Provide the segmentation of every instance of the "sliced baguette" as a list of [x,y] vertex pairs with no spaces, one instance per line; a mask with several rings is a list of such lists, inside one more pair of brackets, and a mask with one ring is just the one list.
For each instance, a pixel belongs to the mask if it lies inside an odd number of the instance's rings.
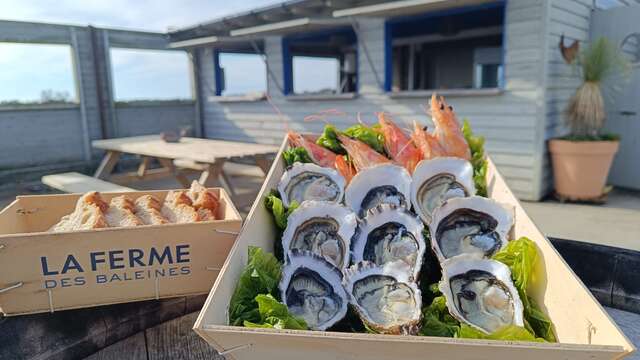
[[134,214],[134,202],[123,195],[112,198],[110,205],[105,215],[109,227],[130,227],[143,225],[143,222]]
[[199,221],[200,218],[198,213],[192,205],[192,200],[182,191],[169,191],[166,197],[161,211],[162,215],[172,223],[191,223]]
[[214,193],[209,191],[197,181],[193,181],[190,188],[187,193],[187,196],[191,199],[193,206],[197,211],[201,221],[216,220],[219,206],[219,197]]
[[163,216],[161,212],[162,204],[158,199],[151,195],[144,195],[135,200],[135,213],[145,225],[155,225],[166,224],[170,222]]
[[63,216],[60,221],[49,229],[50,232],[61,232],[102,228],[109,227],[105,216],[105,212],[109,207],[98,192],[88,192],[79,198],[77,202],[74,210],[71,214]]

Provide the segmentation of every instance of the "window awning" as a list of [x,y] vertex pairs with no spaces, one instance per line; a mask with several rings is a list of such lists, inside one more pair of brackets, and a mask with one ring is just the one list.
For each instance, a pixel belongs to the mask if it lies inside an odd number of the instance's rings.
[[282,34],[303,31],[312,31],[348,25],[350,22],[346,19],[320,18],[312,18],[307,17],[297,19],[262,25],[231,30],[229,35],[234,36],[259,35]]
[[354,16],[382,16],[386,17],[408,15],[412,15],[423,12],[442,10],[472,5],[479,5],[489,3],[495,3],[497,0],[401,0],[398,1],[376,4],[337,10],[332,13],[335,18]]

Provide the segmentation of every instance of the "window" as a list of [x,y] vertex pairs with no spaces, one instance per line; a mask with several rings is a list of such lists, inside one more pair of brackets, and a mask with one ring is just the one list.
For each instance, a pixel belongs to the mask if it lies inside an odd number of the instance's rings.
[[77,103],[77,94],[75,82],[71,47],[67,45],[52,45],[5,43],[0,43],[0,85],[0,105],[51,104]]
[[217,54],[218,58],[219,69],[218,82],[216,91],[217,95],[228,96],[251,96],[262,97],[266,92],[267,87],[266,68],[262,55],[242,53],[233,53],[221,52]]
[[385,86],[388,91],[401,91],[443,89],[497,88],[502,86],[503,78],[503,39],[504,3],[493,3],[479,6],[464,8],[437,13],[430,13],[409,18],[393,19],[388,22],[387,27],[391,58],[386,60],[392,69],[385,78]]
[[311,94],[326,95],[346,93],[352,93],[356,91],[357,83],[357,44],[355,34],[351,28],[342,28],[325,32],[291,36],[283,40],[285,70],[285,94]]
[[112,77],[115,100],[128,102],[137,101],[160,100],[184,100],[193,98],[191,82],[189,59],[185,51],[145,50],[113,48],[109,51],[111,55]]

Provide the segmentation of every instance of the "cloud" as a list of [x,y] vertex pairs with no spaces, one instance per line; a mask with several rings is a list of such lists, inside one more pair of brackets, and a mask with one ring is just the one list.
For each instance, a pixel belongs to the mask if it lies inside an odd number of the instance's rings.
[[214,1],[208,0],[141,0],[137,1],[119,0],[67,0],[49,1],[27,0],[4,0],[0,17],[5,20],[32,21],[39,22],[68,23],[82,25],[90,24],[105,27],[117,27],[166,32],[168,27],[185,27],[235,13],[281,2],[274,0]]

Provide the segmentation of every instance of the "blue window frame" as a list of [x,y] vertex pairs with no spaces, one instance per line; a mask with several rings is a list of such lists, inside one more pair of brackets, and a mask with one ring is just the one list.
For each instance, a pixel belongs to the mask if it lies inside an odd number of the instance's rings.
[[282,46],[283,64],[283,89],[286,94],[327,94],[352,93],[357,91],[357,46],[356,35],[350,27],[342,27],[326,31],[292,35],[283,38]]
[[401,91],[447,89],[488,88],[501,88],[504,82],[504,42],[505,0],[497,2],[405,17],[391,18],[385,22],[385,91]]

